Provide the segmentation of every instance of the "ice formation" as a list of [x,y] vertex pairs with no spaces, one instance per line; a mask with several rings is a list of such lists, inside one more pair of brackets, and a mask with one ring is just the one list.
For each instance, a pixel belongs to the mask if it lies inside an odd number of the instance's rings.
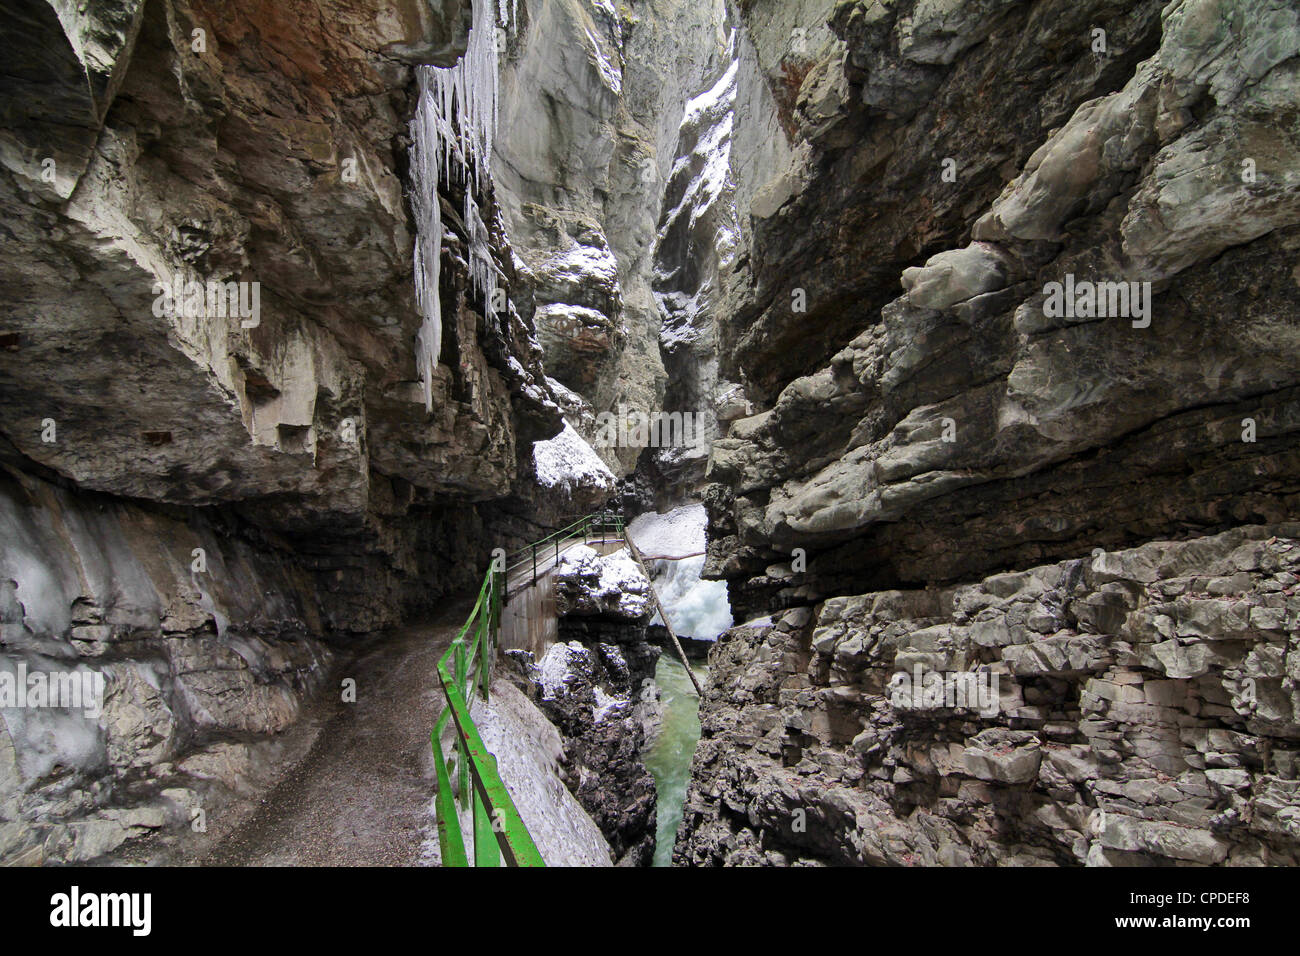
[[418,67],[419,103],[411,124],[413,204],[417,226],[414,262],[416,301],[423,321],[417,335],[416,360],[428,411],[432,411],[432,382],[441,349],[440,261],[443,236],[438,190],[440,181],[450,182],[455,175],[464,183],[464,220],[468,232],[469,268],[473,288],[482,296],[488,317],[495,314],[497,270],[492,257],[489,231],[474,195],[482,189],[484,177],[491,182],[491,159],[498,114],[498,29],[508,31],[516,12],[516,0],[499,0],[497,7],[489,0],[476,0],[467,52],[453,68]]
[[628,526],[628,533],[646,558],[658,556],[682,556],[704,552],[706,543],[707,514],[703,503],[693,503],[662,513],[647,512],[634,519]]
[[[701,577],[705,558],[701,553],[705,547],[707,516],[703,505],[698,503],[681,507],[664,514],[645,513],[628,525],[628,534],[645,556],[654,575],[654,585],[677,634],[711,641],[733,624],[725,581],[703,581]],[[656,556],[675,557],[682,560],[650,560]],[[652,623],[660,621],[657,614]]]

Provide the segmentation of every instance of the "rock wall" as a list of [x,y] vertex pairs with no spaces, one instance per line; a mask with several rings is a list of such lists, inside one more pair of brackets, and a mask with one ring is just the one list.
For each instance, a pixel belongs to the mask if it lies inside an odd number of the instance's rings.
[[[619,407],[649,413],[662,409],[667,379],[659,349],[660,310],[652,289],[657,226],[673,165],[684,106],[717,73],[726,56],[725,7],[721,0],[692,3],[679,0],[522,0],[518,35],[510,43],[502,73],[502,126],[494,160],[507,226],[536,307],[525,300],[519,308],[536,321],[549,373],[580,396],[594,412],[619,412]],[[632,442],[599,449],[618,476],[632,471],[645,444]],[[590,441],[596,437],[580,411],[568,419]]]
[[[608,622],[598,630],[590,621],[587,626],[561,636],[562,640],[551,646],[538,665],[542,680],[535,690],[540,709],[557,728],[563,740],[561,779],[596,823],[610,847],[615,862],[621,866],[650,866],[655,850],[656,820],[656,786],[641,756],[647,740],[647,722],[657,715],[652,676],[657,653],[644,642],[644,627]],[[646,674],[651,675],[650,700],[644,700]]]
[[[1184,542],[1163,542],[994,576],[967,586],[848,595],[733,631],[710,657],[710,687],[676,863],[749,865],[812,862],[879,865],[1295,865],[1300,858],[1300,644],[1296,641],[1300,616],[1300,525],[1254,526]],[[953,674],[988,680],[988,699],[950,684]],[[917,671],[950,676],[930,697],[913,678]]]
[[[705,729],[678,857],[695,862],[1291,862],[1296,800],[1287,753],[1296,736],[1287,676],[1263,720],[1239,712],[1238,682],[1290,658],[1296,622],[1277,616],[1288,569],[1225,564],[1251,525],[1288,537],[1300,483],[1295,245],[1300,234],[1297,98],[1300,94],[1300,31],[1292,4],[1262,0],[778,3],[756,0],[735,5],[741,33],[733,172],[742,230],[738,266],[719,311],[720,375],[743,386],[754,413],[737,417],[711,451],[709,575],[726,579],[738,620],[773,614],[776,627],[734,629],[713,653]],[[953,667],[1000,664],[1025,697],[996,721],[903,718],[880,691],[897,658]],[[1146,547],[1188,563],[1168,575],[1099,580],[1081,564],[1091,552]],[[950,604],[966,588],[1009,599],[999,574],[1027,575],[1053,596],[1026,625],[1027,608]],[[838,627],[855,650],[813,645]],[[1271,626],[1236,624],[1254,605]]]
[[681,415],[682,427],[673,435],[672,422],[652,439],[656,448],[639,463],[657,491],[659,511],[694,496],[703,482],[710,443],[718,437],[718,398],[732,387],[718,377],[718,325],[716,309],[734,265],[739,240],[731,159],[738,65],[733,31],[727,58],[709,84],[686,103],[654,251],[654,290],[662,318],[659,336],[660,351],[669,380],[663,399],[664,412]]
[[[89,860],[158,825],[190,822],[173,795],[209,779],[234,789],[250,771],[247,743],[290,723],[334,656],[325,641],[368,633],[410,620],[477,580],[493,546],[510,547],[531,530],[513,499],[532,496],[532,441],[556,435],[562,424],[529,317],[486,309],[469,278],[469,228],[461,219],[463,181],[443,182],[442,342],[427,408],[416,356],[412,211],[406,188],[417,63],[452,64],[466,48],[472,5],[461,0],[427,3],[104,0],[80,5],[12,0],[0,24],[9,65],[0,84],[0,523],[0,658],[7,673],[23,665],[104,677],[106,709],[98,718],[3,706],[0,859]],[[494,266],[507,287],[516,279],[490,182],[479,188]]]
[[[233,790],[251,754],[239,741],[284,730],[298,715],[303,696],[320,684],[335,654],[319,640],[325,630],[310,573],[274,542],[242,531],[220,517],[145,509],[104,495],[77,494],[27,475],[5,472],[0,478],[0,645],[0,699],[4,721],[0,738],[0,859],[34,861],[92,859],[167,823],[189,825],[191,807],[213,804],[196,796],[212,781]],[[100,702],[83,697],[81,709],[22,706],[13,693],[26,675],[72,674],[102,680]],[[196,548],[205,553],[206,571],[194,571]]]
[[653,678],[660,650],[647,642],[647,622],[650,616],[649,582],[624,550],[601,558],[591,549],[576,547],[567,552],[555,573],[559,637],[533,669],[527,652],[509,652],[524,661],[530,688],[543,713],[556,725],[565,743],[561,771],[566,784],[599,826],[619,866],[650,866],[656,846],[656,786],[641,754],[659,722],[659,694]]
[[[951,20],[919,21],[938,8],[840,4],[830,24],[842,40],[800,86],[791,121],[807,157],[760,189],[742,216],[752,227],[747,274],[734,288],[723,330],[723,370],[737,373],[761,414],[737,421],[714,447],[710,475],[718,483],[714,572],[744,585],[801,546],[807,551],[810,594],[959,579],[1153,537],[1285,518],[1296,501],[1295,311],[1290,262],[1297,218],[1294,126],[1287,118],[1296,93],[1295,37],[1285,5],[1205,1],[1158,5],[958,4]],[[1046,288],[1077,281],[1151,283],[1149,316],[1052,316]],[[820,77],[838,70],[845,97],[827,119]],[[769,28],[757,2],[743,15],[752,32]],[[1105,30],[1106,54],[1091,53],[1093,23]],[[941,51],[914,45],[930,34],[949,38]],[[794,190],[778,205],[771,191]]]

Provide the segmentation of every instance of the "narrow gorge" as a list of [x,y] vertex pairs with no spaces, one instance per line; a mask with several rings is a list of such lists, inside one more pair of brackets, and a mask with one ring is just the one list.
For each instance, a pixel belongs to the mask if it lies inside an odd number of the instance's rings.
[[1270,867],[1300,864],[1300,7],[1279,0],[0,0],[0,864],[23,866],[546,866]]

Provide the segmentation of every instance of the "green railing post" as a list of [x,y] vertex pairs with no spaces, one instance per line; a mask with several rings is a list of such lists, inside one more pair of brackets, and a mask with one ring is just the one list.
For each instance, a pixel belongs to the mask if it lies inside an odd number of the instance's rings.
[[496,841],[492,818],[484,805],[482,799],[477,792],[473,796],[474,832],[474,867],[496,867],[500,865],[501,853]]
[[434,754],[438,789],[435,800],[437,826],[443,866],[461,867],[468,866],[460,824],[450,778],[442,750],[441,734],[446,725],[449,712],[445,709],[430,737]]
[[[463,741],[458,734],[457,744],[458,803],[462,808],[468,806],[469,770],[467,757]],[[465,656],[463,638],[458,636],[454,645],[454,676],[458,687],[463,688],[465,683]]]

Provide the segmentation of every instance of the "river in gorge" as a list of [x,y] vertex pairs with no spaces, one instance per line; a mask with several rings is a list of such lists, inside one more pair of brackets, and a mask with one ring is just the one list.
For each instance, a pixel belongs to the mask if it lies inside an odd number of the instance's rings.
[[[664,653],[659,659],[656,670],[656,681],[660,688],[663,711],[662,729],[645,756],[645,764],[655,779],[658,792],[656,847],[653,863],[657,868],[670,866],[677,829],[682,819],[685,795],[690,776],[691,763],[700,734],[698,711],[699,700],[682,663],[670,653]],[[701,683],[707,683],[707,664],[693,661],[692,667]]]

